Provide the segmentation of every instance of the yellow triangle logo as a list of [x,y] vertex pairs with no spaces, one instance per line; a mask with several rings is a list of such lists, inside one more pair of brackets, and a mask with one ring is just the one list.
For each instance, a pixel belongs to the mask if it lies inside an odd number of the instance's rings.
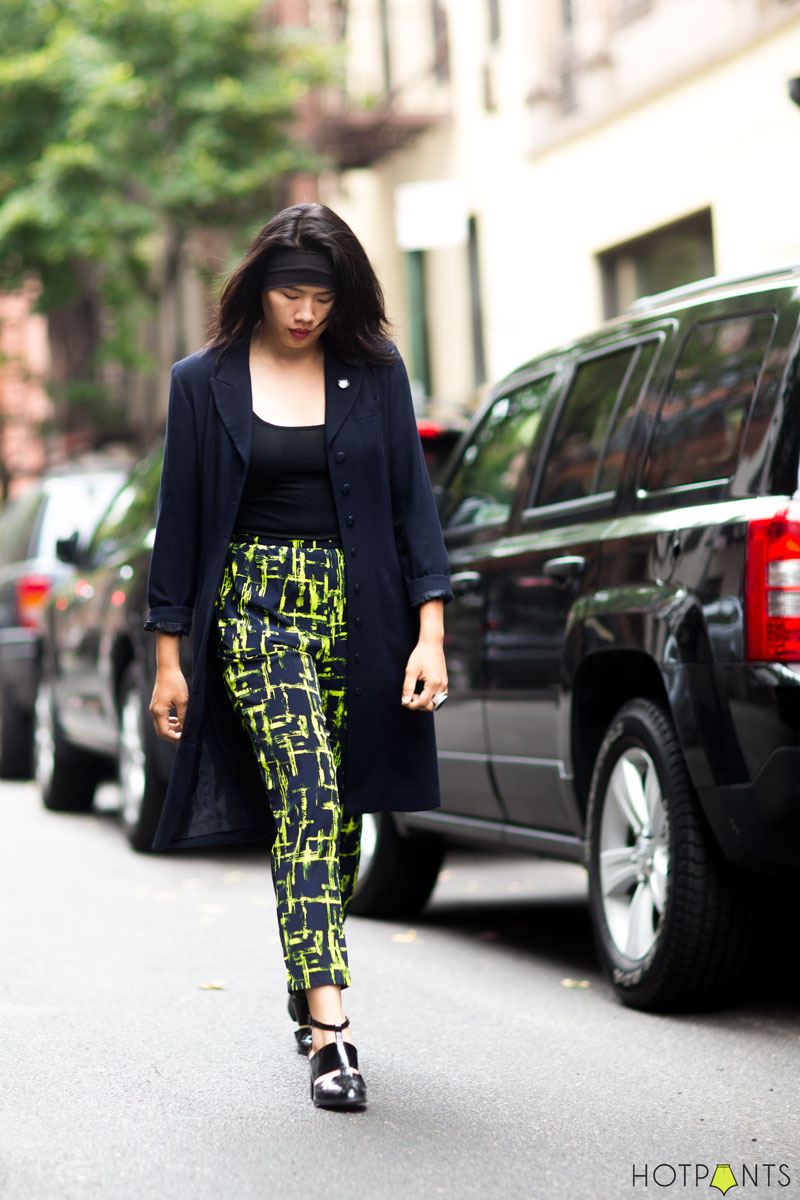
[[729,1164],[717,1164],[713,1177],[709,1186],[717,1189],[724,1195],[729,1189],[738,1185]]

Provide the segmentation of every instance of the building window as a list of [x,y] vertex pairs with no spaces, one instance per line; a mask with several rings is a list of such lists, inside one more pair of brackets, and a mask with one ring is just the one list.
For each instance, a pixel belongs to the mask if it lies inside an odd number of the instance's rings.
[[653,0],[617,0],[616,9],[616,19],[618,24],[624,24],[650,12],[653,6]]
[[500,0],[488,0],[488,36],[490,44],[494,45],[500,40],[501,34]]
[[568,115],[576,111],[578,106],[577,90],[574,70],[570,61],[564,61],[559,70],[557,78],[557,94],[556,101],[558,110],[561,115]]
[[425,250],[413,250],[406,253],[410,349],[410,374],[412,390],[415,400],[431,396],[431,376],[429,342],[429,323],[427,293],[427,279]]
[[448,83],[450,75],[449,41],[447,19],[447,12],[441,0],[432,0],[431,10],[433,31],[434,57],[434,64],[433,68],[435,77],[439,83]]
[[488,113],[497,112],[497,103],[494,82],[494,72],[492,63],[485,63],[481,69],[481,83],[482,97],[484,110]]
[[635,299],[687,284],[714,274],[714,259],[711,211],[704,210],[647,234],[611,248],[599,254],[598,259],[602,278],[604,317],[610,318],[626,310]]
[[480,263],[477,218],[473,215],[468,218],[468,241],[467,245],[470,287],[470,310],[473,357],[473,377],[476,388],[482,386],[487,380],[483,321],[483,304]]
[[392,86],[391,39],[390,35],[389,0],[379,0],[379,13],[381,44],[381,53],[384,81],[384,88],[386,92],[391,92]]

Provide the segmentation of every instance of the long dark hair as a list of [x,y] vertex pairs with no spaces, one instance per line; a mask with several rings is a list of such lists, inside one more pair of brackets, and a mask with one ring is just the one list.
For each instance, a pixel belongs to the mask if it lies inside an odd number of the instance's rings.
[[337,357],[348,363],[391,362],[396,355],[389,339],[389,327],[385,312],[383,291],[363,247],[348,225],[333,211],[320,203],[301,203],[278,212],[259,232],[239,265],[228,278],[222,292],[208,347],[222,357],[236,346],[249,343],[254,328],[262,318],[261,283],[271,252],[278,248],[289,247],[325,252],[331,260],[337,277],[335,300],[323,339]]

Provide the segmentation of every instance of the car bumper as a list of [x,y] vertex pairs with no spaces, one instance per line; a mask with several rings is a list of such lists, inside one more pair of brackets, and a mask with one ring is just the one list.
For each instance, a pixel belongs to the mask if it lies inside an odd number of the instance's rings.
[[782,747],[772,752],[752,782],[699,789],[701,803],[726,857],[737,866],[760,872],[795,869],[800,865],[800,747]]
[[41,636],[38,630],[21,627],[0,629],[0,685],[13,692],[14,699],[17,704],[32,711],[39,679],[41,658]]

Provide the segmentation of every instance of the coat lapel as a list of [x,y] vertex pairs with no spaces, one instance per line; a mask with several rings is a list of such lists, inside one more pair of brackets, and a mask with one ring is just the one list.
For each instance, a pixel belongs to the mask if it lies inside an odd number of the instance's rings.
[[219,415],[245,465],[249,464],[252,440],[252,393],[249,366],[249,345],[235,348],[223,359],[215,375],[211,379],[211,387]]
[[325,362],[325,383],[326,405],[325,421],[326,441],[329,446],[354,406],[360,394],[364,380],[365,367],[342,363],[330,353],[326,351]]
[[[249,346],[235,348],[222,361],[215,376],[211,377],[211,387],[219,415],[244,463],[249,464],[252,440],[252,393],[249,366]],[[330,445],[353,408],[362,390],[365,374],[365,367],[343,363],[327,351],[325,358],[325,392],[326,400],[325,421],[326,443]]]

